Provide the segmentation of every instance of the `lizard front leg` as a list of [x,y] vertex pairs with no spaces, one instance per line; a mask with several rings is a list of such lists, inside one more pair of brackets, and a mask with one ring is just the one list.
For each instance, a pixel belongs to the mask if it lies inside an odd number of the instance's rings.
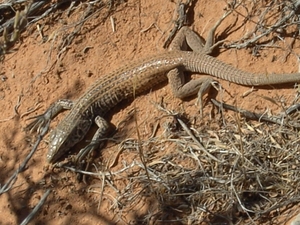
[[51,120],[61,112],[64,110],[70,110],[74,104],[73,101],[65,99],[61,99],[54,103],[47,109],[45,113],[32,117],[28,118],[31,119],[36,119],[26,126],[26,130],[32,132],[36,131],[39,133],[43,133],[48,131],[50,123]]
[[95,122],[98,127],[98,128],[91,141],[87,146],[80,150],[75,159],[76,164],[81,163],[84,158],[87,158],[88,155],[90,155],[90,153],[97,149],[103,140],[103,139],[107,137],[108,133],[111,131],[111,127],[109,123],[103,118],[99,116],[98,115],[95,119]]

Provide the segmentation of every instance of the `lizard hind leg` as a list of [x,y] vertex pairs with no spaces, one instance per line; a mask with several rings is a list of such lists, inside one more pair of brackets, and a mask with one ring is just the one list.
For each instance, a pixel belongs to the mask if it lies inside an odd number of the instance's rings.
[[[202,100],[204,95],[210,90],[211,84],[214,81],[212,77],[208,76],[201,76],[200,78],[193,80],[188,81],[190,82],[185,82],[184,72],[182,68],[176,68],[170,71],[169,71],[167,75],[172,92],[175,97],[182,99],[198,93],[198,102],[200,109],[200,116],[203,117],[203,107]],[[186,50],[188,45],[193,51],[206,54],[205,46],[205,42],[203,38],[199,36],[193,31],[187,27],[182,27],[175,38],[174,38],[173,42],[170,46],[170,50]]]
[[216,30],[227,16],[230,15],[231,11],[227,11],[215,24],[210,30],[207,36],[206,40],[202,37],[197,34],[188,27],[187,26],[183,26],[178,32],[171,44],[169,48],[169,50],[187,50],[187,46],[191,48],[194,52],[204,53],[205,54],[210,55],[216,47],[223,43],[223,41],[222,41],[215,43],[215,34]]
[[[194,31],[187,27],[182,27],[177,34],[174,39],[170,46],[169,50],[174,51],[182,50],[186,50],[189,46],[192,51],[206,55],[211,54],[215,47],[217,47],[221,42],[215,43],[214,37],[216,30],[221,23],[232,11],[227,11],[216,23],[209,32],[208,37],[206,42],[202,37],[197,35]],[[185,83],[184,74],[182,68],[175,68],[167,74],[170,85],[174,96],[181,98],[181,99],[198,93],[198,102],[200,109],[200,116],[203,117],[203,102],[202,100],[204,95],[209,92],[213,82],[215,82],[211,76],[203,76],[197,79]]]
[[192,51],[199,52],[204,52],[205,41],[202,37],[198,35],[188,27],[184,26],[178,32],[174,39],[169,48],[170,51],[179,50],[187,50],[188,47],[192,49]]
[[168,74],[169,84],[171,87],[172,92],[175,97],[182,99],[190,96],[196,94],[198,94],[198,102],[200,114],[201,117],[203,117],[203,96],[207,93],[208,93],[211,87],[212,82],[214,82],[213,78],[209,76],[201,76],[200,78],[192,80],[186,83],[182,82],[183,79],[184,81],[183,71],[180,70],[176,68],[176,69],[171,70]]

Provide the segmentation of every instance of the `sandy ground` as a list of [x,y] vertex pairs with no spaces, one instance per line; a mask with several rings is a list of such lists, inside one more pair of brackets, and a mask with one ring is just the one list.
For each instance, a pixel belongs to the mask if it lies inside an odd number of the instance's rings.
[[[69,18],[63,12],[59,23],[51,24],[49,18],[42,21],[44,34],[52,38],[46,42],[42,41],[35,26],[30,26],[22,35],[22,42],[16,45],[19,51],[6,55],[4,62],[0,64],[0,75],[5,78],[0,83],[0,102],[1,106],[0,127],[1,131],[0,146],[0,165],[1,183],[3,184],[24,159],[30,150],[32,137],[23,130],[29,117],[42,113],[57,99],[77,99],[95,80],[113,70],[118,68],[126,62],[163,51],[162,46],[173,26],[176,4],[170,1],[148,0],[130,0],[117,8],[108,19],[104,20],[100,17],[89,20],[80,35],[61,53],[65,55],[61,61],[56,62],[57,51],[55,47],[65,34],[71,33],[72,29],[61,29],[79,18],[85,5],[79,6]],[[77,181],[74,172],[57,169],[52,170],[46,160],[47,144],[43,141],[29,163],[26,170],[18,176],[18,180],[10,191],[1,196],[0,219],[2,224],[19,224],[33,209],[48,188],[52,190],[39,214],[34,217],[32,224],[139,224],[139,219],[148,212],[150,207],[157,207],[155,202],[141,202],[125,212],[120,216],[112,210],[109,198],[104,199],[99,210],[99,187],[96,192],[89,191],[100,186],[99,180],[86,184]],[[152,133],[150,127],[154,124],[161,113],[154,105],[163,99],[168,109],[179,111],[183,109],[189,115],[199,121],[210,121],[211,103],[205,105],[203,119],[198,118],[199,109],[194,98],[183,101],[174,98],[167,83],[158,88],[138,97],[132,102],[127,102],[119,106],[109,114],[112,123],[117,124],[124,120],[134,108],[137,112],[137,121],[141,126],[141,138],[149,137]],[[247,50],[221,50],[215,57],[242,70],[258,73],[290,73],[299,71],[296,56],[291,55],[285,60],[286,50],[276,48],[261,51],[261,57],[255,57]],[[281,108],[260,96],[266,96],[277,100],[283,99],[288,103],[292,101],[296,92],[292,84],[260,89],[244,98],[241,95],[251,88],[219,80],[226,91],[222,97],[226,103],[235,104],[247,109],[261,112],[268,108],[277,113]],[[216,0],[200,0],[195,3],[191,26],[196,32],[205,37],[212,26],[224,12],[225,2]],[[235,20],[238,15],[234,13],[218,27],[217,34],[229,41],[239,39],[246,30],[242,28],[234,29],[227,33],[223,33]],[[135,123],[131,122],[117,134],[122,138],[137,138]],[[105,162],[118,151],[118,145],[112,142],[101,153],[101,159]],[[131,162],[136,155],[124,150],[116,164],[120,166],[124,160]],[[64,116],[60,114],[50,126],[54,127]],[[39,108],[30,114],[22,115],[38,104]],[[300,43],[296,41],[292,49],[298,53]],[[15,107],[19,100],[20,105],[17,109],[18,114],[15,114]],[[285,43],[291,43],[292,39],[286,36]],[[115,31],[111,28],[113,23]]]

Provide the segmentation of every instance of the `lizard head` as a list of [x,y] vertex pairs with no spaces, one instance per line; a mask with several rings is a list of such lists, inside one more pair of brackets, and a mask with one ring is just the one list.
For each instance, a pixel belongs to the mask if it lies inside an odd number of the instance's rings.
[[52,130],[49,137],[48,152],[46,158],[47,156],[47,161],[50,163],[54,163],[57,161],[68,151],[76,144],[83,139],[90,128],[92,123],[92,120],[82,120],[81,122],[76,125],[75,121],[72,125],[67,126],[64,124],[59,124],[56,129]]

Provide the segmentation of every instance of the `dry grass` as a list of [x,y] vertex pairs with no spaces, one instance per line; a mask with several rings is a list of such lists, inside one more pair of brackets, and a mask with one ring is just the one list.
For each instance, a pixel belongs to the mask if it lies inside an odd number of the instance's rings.
[[[282,224],[282,221],[277,221],[277,216],[285,214],[287,220],[298,212],[290,212],[289,208],[299,202],[300,198],[299,184],[300,180],[300,169],[299,136],[298,131],[291,128],[278,125],[272,125],[255,122],[245,122],[240,119],[232,120],[222,118],[212,126],[203,126],[192,129],[193,138],[178,124],[178,116],[174,116],[174,122],[166,124],[163,134],[148,140],[129,140],[122,147],[131,146],[135,149],[143,148],[146,169],[139,159],[128,165],[125,161],[122,170],[114,171],[99,178],[105,181],[107,189],[115,190],[116,196],[111,207],[121,214],[128,211],[141,200],[154,199],[157,203],[144,218],[144,223],[163,224],[167,223],[176,224],[242,224],[246,223],[261,224]],[[202,148],[196,139],[200,141],[208,152],[218,159],[217,161],[203,153]],[[126,183],[126,188],[121,191],[118,187],[119,182]],[[105,191],[102,196],[107,199]],[[173,151],[168,150],[166,155],[165,148]],[[99,173],[95,175],[99,177]]]

